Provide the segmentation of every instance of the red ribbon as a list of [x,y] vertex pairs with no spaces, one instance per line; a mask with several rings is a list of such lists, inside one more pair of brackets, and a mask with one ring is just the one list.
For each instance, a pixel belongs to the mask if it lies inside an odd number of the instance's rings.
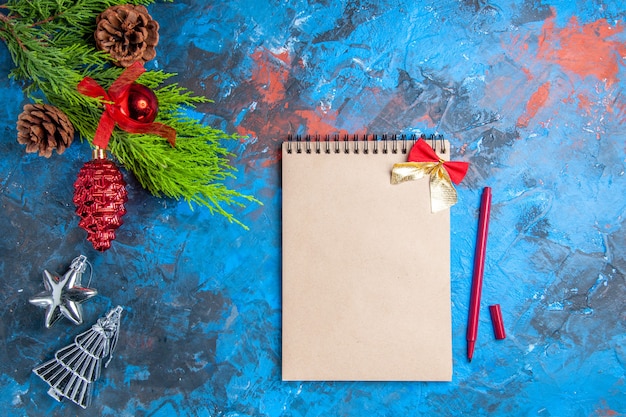
[[89,97],[100,98],[104,105],[105,110],[101,117],[94,136],[93,144],[101,148],[106,149],[116,123],[123,130],[130,133],[154,134],[166,138],[171,145],[175,147],[176,133],[175,129],[158,122],[146,123],[139,122],[131,118],[121,110],[123,105],[128,99],[130,86],[135,82],[138,77],[146,71],[141,62],[135,62],[134,64],[126,68],[118,78],[111,85],[108,92],[90,77],[86,77],[78,84],[77,88],[80,93]]
[[413,146],[410,151],[408,157],[408,162],[442,162],[450,178],[455,184],[459,184],[465,176],[470,163],[457,161],[444,161],[440,159],[431,146],[426,143],[423,139],[419,139]]

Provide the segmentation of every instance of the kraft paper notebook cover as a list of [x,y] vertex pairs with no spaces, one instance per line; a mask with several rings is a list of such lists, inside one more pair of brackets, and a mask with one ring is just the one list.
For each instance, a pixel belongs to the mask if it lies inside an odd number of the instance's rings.
[[[394,163],[405,162],[407,157],[402,151],[407,145],[399,141],[294,142],[282,143],[283,250],[282,297],[282,376],[283,380],[450,381],[452,376],[450,276],[450,226],[448,209],[433,214],[430,209],[428,178],[395,185],[389,181]],[[448,160],[447,153],[441,153],[442,141],[436,141],[440,158]]]

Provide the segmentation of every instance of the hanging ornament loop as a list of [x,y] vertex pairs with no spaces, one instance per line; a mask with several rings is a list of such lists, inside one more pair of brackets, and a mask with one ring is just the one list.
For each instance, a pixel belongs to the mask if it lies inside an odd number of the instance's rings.
[[101,159],[105,159],[107,158],[106,153],[106,151],[102,148],[96,145],[92,151],[92,159],[95,160]]
[[[90,274],[87,286],[88,288],[91,283],[93,276],[93,267],[88,260],[86,256],[81,254],[77,257],[71,262],[70,269],[75,270],[82,274],[86,271],[88,265],[90,269]],[[80,285],[80,281],[76,283]]]
[[[92,78],[86,77],[78,84],[77,88],[80,93],[87,96],[100,99],[104,105],[104,111],[101,117],[94,136],[93,144],[101,148],[106,149],[112,133],[116,124],[123,130],[130,133],[154,134],[163,137],[168,140],[172,147],[175,146],[176,132],[172,127],[153,121],[156,114],[156,97],[147,87],[134,83],[146,70],[140,62],[137,62],[125,69],[119,77],[115,80],[107,91]],[[129,109],[129,100],[139,95],[137,110]]]

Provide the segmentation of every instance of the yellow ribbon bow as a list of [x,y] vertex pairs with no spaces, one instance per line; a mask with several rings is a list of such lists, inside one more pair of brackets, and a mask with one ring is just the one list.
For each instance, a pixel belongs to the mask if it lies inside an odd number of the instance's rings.
[[446,209],[457,203],[458,199],[456,190],[452,183],[460,183],[467,171],[469,164],[465,162],[445,161],[439,157],[430,146],[424,140],[420,139],[413,145],[408,158],[409,162],[394,164],[392,169],[391,184],[397,184],[407,181],[421,179],[428,175],[430,182],[431,212],[435,213]]

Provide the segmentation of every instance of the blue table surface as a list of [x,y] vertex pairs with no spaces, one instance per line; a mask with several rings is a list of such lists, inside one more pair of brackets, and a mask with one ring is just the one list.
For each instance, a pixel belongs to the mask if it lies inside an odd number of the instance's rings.
[[[7,416],[95,415],[110,416],[410,416],[426,415],[587,416],[626,416],[626,231],[626,119],[624,6],[619,1],[446,0],[438,1],[325,0],[281,2],[187,0],[150,5],[150,13],[162,25],[156,59],[147,66],[178,73],[176,82],[214,100],[190,113],[206,123],[246,138],[223,144],[235,153],[236,178],[226,182],[233,189],[256,196],[264,205],[251,204],[234,214],[251,228],[248,232],[203,208],[190,209],[187,203],[152,197],[125,171],[129,196],[126,216],[110,251],[97,253],[86,240],[73,211],[73,181],[89,154],[88,143],[75,143],[67,152],[47,159],[28,153],[16,141],[16,118],[28,101],[17,83],[0,76],[2,138],[0,168],[0,254],[0,407]],[[332,133],[442,133],[453,143],[453,159],[471,162],[468,175],[458,189],[459,203],[451,209],[452,239],[451,263],[454,373],[452,383],[281,382],[281,231],[280,144],[289,134]],[[96,383],[93,404],[86,412],[67,401],[58,403],[46,394],[48,386],[30,371],[117,304],[125,306],[119,342],[114,358]],[[45,330],[42,311],[28,302],[29,297],[43,290],[42,270],[65,272],[74,256],[85,254],[95,269],[91,284],[100,294],[84,304],[85,325],[77,327],[64,320]],[[473,362],[465,360],[465,334],[480,193],[485,185],[494,189],[479,337]],[[508,338],[495,341],[486,305],[501,303]],[[0,74],[7,74],[13,67],[5,45],[0,46]]]

